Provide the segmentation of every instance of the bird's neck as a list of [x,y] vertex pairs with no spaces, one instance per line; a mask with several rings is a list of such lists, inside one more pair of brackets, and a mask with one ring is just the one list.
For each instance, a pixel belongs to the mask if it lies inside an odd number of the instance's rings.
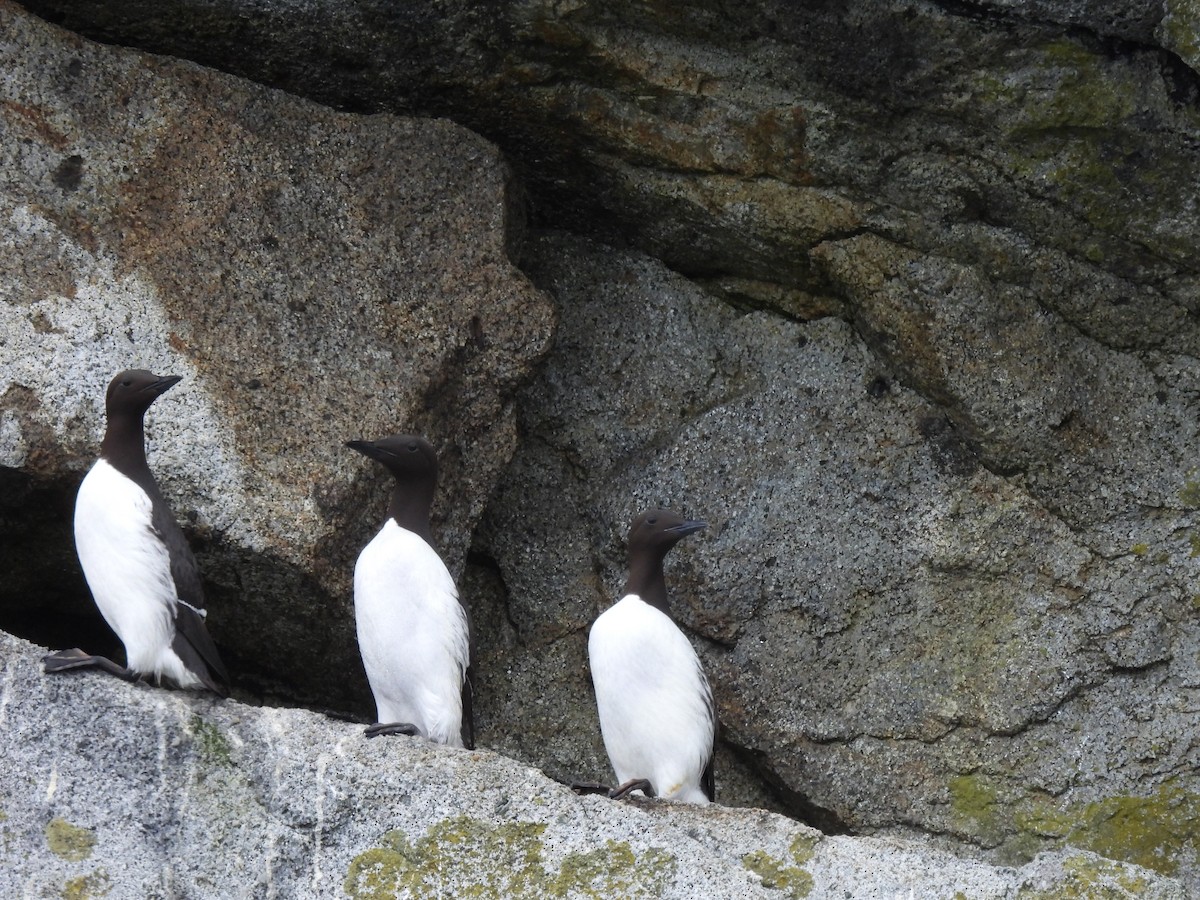
[[157,488],[149,468],[145,453],[144,428],[143,419],[141,415],[116,414],[109,417],[104,437],[101,444],[101,457],[122,474],[131,479],[149,493]]
[[630,559],[630,570],[624,591],[625,595],[636,594],[645,602],[657,608],[666,614],[670,614],[663,564],[664,556],[650,553],[636,555]]
[[430,523],[430,514],[433,498],[433,485],[409,484],[398,482],[393,490],[389,504],[388,515],[400,526],[419,535],[431,546],[433,545]]

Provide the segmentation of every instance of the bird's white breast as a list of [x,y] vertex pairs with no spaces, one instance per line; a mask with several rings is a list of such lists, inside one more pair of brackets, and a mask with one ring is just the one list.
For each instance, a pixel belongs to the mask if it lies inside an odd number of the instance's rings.
[[99,610],[125,646],[129,667],[136,671],[157,676],[167,674],[185,684],[189,677],[171,669],[183,669],[170,646],[174,633],[173,617],[177,598],[167,549],[152,529],[152,501],[142,488],[101,458],[83,480],[77,496],[74,523],[76,548],[87,581]]
[[356,622],[361,655],[376,701],[380,722],[408,722],[417,726],[428,739],[461,746],[462,683],[469,660],[468,626],[452,577],[437,553],[419,536],[390,519],[360,554],[355,568],[354,587]]
[[698,657],[685,635],[665,613],[629,594],[596,619],[589,636],[589,656],[604,743],[619,782],[648,777],[659,796],[703,803],[708,801],[698,783],[712,753],[715,725],[712,714],[711,693]]

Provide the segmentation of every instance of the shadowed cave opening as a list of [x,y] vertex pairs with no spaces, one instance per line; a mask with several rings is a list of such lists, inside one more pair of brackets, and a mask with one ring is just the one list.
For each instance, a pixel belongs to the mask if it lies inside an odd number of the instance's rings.
[[72,523],[74,500],[83,475],[42,479],[8,467],[0,467],[0,569],[5,575],[0,581],[0,629],[41,645],[56,648],[84,646],[97,653],[122,659],[120,643],[101,617],[91,598],[74,550]]
[[[287,659],[284,649],[304,631],[304,647],[347,639],[347,625],[336,625],[336,603],[316,604],[313,615],[301,621],[263,617],[262,607],[244,602],[258,592],[240,573],[254,572],[258,581],[311,593],[320,592],[314,580],[296,567],[264,555],[250,554],[213,535],[182,524],[201,571],[207,604],[214,624],[209,630],[231,675],[233,698],[251,705],[298,706],[352,721],[369,721],[374,711],[361,666],[329,678],[301,655]],[[6,575],[0,583],[0,629],[50,649],[77,647],[125,663],[123,646],[95,606],[75,552],[73,533],[74,502],[83,475],[42,477],[0,466],[0,570]],[[294,679],[280,675],[289,669],[301,675]]]

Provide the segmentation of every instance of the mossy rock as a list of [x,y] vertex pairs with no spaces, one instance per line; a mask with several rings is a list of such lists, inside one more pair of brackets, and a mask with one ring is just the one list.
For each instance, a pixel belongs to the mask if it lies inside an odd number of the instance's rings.
[[48,846],[55,855],[65,860],[74,862],[85,860],[91,856],[96,842],[96,836],[90,829],[73,825],[61,818],[55,817],[46,825],[45,834]]
[[464,815],[436,824],[414,843],[401,830],[386,833],[380,845],[360,853],[351,863],[343,885],[347,894],[357,900],[382,900],[402,895],[414,898],[439,898],[449,896],[487,900],[507,898],[631,898],[660,896],[674,877],[676,861],[672,854],[652,847],[637,855],[627,842],[609,840],[593,851],[567,853],[556,872],[545,865],[544,824],[532,822],[487,822]]
[[758,876],[765,888],[786,892],[788,897],[797,898],[807,897],[813,886],[813,877],[804,867],[815,855],[816,839],[799,834],[792,842],[790,848],[792,861],[789,863],[763,851],[754,851],[743,856],[742,861],[744,868]]

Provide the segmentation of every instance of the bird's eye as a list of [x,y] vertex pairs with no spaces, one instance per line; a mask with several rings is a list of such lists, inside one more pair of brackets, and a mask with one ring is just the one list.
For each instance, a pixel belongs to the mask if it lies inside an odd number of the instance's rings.
[[418,445],[415,443],[411,443],[408,447],[408,448],[410,452],[414,452],[418,450]]
[[647,524],[652,525],[656,524],[658,518],[654,517],[650,517],[652,518],[647,519]]
[[131,385],[132,384],[131,380],[127,379],[121,382],[121,385],[127,387]]

